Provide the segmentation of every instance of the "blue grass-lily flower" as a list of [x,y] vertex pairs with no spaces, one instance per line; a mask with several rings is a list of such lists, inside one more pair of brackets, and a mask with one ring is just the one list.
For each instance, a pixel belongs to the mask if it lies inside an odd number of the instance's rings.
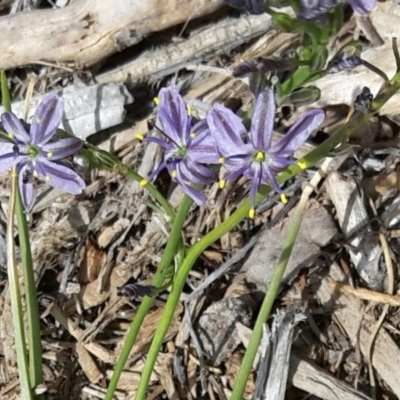
[[[300,0],[301,6],[299,16],[306,20],[311,20],[324,21],[324,17],[328,11],[335,7],[339,4],[339,0]],[[377,0],[347,0],[347,2],[353,9],[353,10],[362,15],[369,14],[375,6]]]
[[191,184],[200,185],[210,184],[216,180],[216,175],[214,171],[206,167],[205,164],[218,164],[218,156],[215,143],[210,134],[206,120],[202,120],[192,126],[192,119],[187,110],[185,103],[178,90],[174,85],[169,87],[161,89],[159,95],[159,105],[156,128],[169,140],[164,140],[153,137],[147,137],[144,141],[154,142],[165,148],[164,158],[162,162],[150,176],[149,179],[153,179],[162,169],[167,168],[170,175],[183,189],[185,193],[189,196],[199,205],[204,205],[206,201],[205,197],[202,193],[191,186]]
[[34,203],[33,175],[35,171],[45,182],[54,187],[62,189],[72,194],[80,194],[86,185],[82,178],[74,171],[61,163],[60,160],[77,152],[82,147],[82,141],[77,138],[65,138],[52,140],[62,119],[64,107],[62,98],[54,94],[50,94],[40,103],[33,117],[32,123],[28,132],[25,125],[11,112],[6,112],[1,115],[1,122],[11,141],[11,142],[0,142],[0,174],[15,166],[18,174],[19,187],[25,210],[30,211]]
[[254,216],[255,197],[261,185],[270,182],[276,192],[282,193],[275,176],[294,162],[292,158],[293,154],[307,139],[312,132],[323,122],[325,115],[323,110],[317,109],[306,112],[289,130],[283,138],[279,140],[276,144],[272,145],[272,137],[276,107],[273,89],[269,86],[258,96],[252,119],[251,129],[248,133],[241,120],[230,110],[220,104],[214,104],[208,113],[207,119],[211,134],[216,142],[223,166],[230,172],[224,179],[235,179],[243,175],[252,180],[250,191],[251,206],[250,217]]

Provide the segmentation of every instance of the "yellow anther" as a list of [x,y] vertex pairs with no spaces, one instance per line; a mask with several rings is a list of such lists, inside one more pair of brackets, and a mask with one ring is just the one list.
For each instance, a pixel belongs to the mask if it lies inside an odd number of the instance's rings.
[[256,156],[255,157],[256,160],[261,162],[262,161],[266,160],[265,159],[265,154],[262,152],[257,152]]
[[49,175],[46,175],[45,178],[46,181],[50,181],[50,179],[51,179]]
[[286,194],[281,194],[280,197],[280,199],[283,204],[287,204],[288,202],[288,200],[286,196],[284,195]]
[[18,174],[16,172],[12,171],[11,173],[11,177],[14,178],[18,177]]
[[192,138],[196,137],[196,135],[193,131],[192,133],[191,131],[190,136]]
[[226,184],[226,180],[224,179],[220,179],[219,184],[219,188],[222,189],[224,188]]
[[187,112],[189,116],[191,116],[193,111],[193,108],[191,106],[187,106]]
[[298,163],[299,167],[303,170],[305,170],[307,167],[307,162],[303,160],[299,160]]
[[217,160],[221,163],[224,163],[225,161],[225,157],[221,157]]
[[144,135],[140,133],[136,133],[135,136],[138,140],[143,140],[144,139]]
[[145,186],[148,182],[148,180],[144,179],[143,179],[138,183],[142,186]]
[[37,116],[36,118],[36,122],[39,123],[41,122],[41,118]]
[[160,103],[160,99],[158,97],[154,97],[154,99],[153,99],[156,105],[159,105]]
[[15,134],[9,133],[8,136],[10,139],[14,139],[15,136],[13,135]]
[[171,173],[172,178],[176,178],[177,174],[177,170],[173,170]]
[[49,151],[48,153],[47,151],[47,157],[50,158],[53,156],[53,152]]
[[253,208],[252,207],[249,211],[249,218],[254,219],[255,215],[255,209]]

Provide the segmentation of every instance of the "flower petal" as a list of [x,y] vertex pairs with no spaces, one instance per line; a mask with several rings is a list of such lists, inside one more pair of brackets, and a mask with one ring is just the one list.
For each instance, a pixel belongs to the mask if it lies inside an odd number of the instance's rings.
[[166,141],[159,138],[152,136],[150,136],[143,139],[144,142],[152,142],[157,144],[163,148],[166,149],[170,149],[173,147],[171,143],[166,142]]
[[207,114],[207,120],[211,134],[216,143],[219,153],[226,157],[235,156],[243,154],[247,154],[251,152],[252,148],[251,144],[245,144],[242,139],[243,135],[247,135],[247,132],[240,119],[232,111],[220,104],[214,104]]
[[181,186],[183,190],[187,195],[193,199],[196,204],[200,206],[205,205],[206,201],[206,199],[204,195],[199,191],[193,188],[187,184],[186,183],[183,178],[180,174],[180,170],[178,168],[177,170],[177,175],[175,179],[177,183]]
[[4,142],[0,142],[0,174],[8,170],[27,157],[23,155],[19,155],[15,150],[19,148],[16,144],[12,143]]
[[[170,87],[161,89],[159,93],[160,104],[159,107],[159,119],[164,129],[170,132],[166,132],[168,136],[175,132],[176,137],[171,139],[178,143],[186,144],[187,136],[190,134],[191,118],[188,114],[185,103],[176,86],[170,86]],[[170,119],[170,123],[166,117],[167,115]]]
[[151,181],[156,178],[161,171],[162,170],[167,167],[167,163],[164,161],[157,166],[157,167],[148,177],[149,180]]
[[31,129],[31,134],[32,144],[37,145],[47,143],[54,135],[62,119],[64,111],[64,103],[62,98],[55,94],[50,94],[43,99],[36,110],[32,120]]
[[194,161],[204,164],[217,164],[219,161],[219,155],[215,141],[211,134],[206,120],[202,120],[195,125],[192,130],[196,137],[190,139],[189,144],[187,150],[187,157]]
[[278,156],[281,157],[286,157],[290,156],[307,140],[310,135],[325,119],[325,112],[321,109],[314,109],[303,114],[289,130],[282,139],[281,139],[274,145],[270,149],[268,153],[274,157]]
[[252,119],[251,132],[251,139],[256,150],[267,151],[271,146],[271,142],[274,124],[275,113],[276,109],[275,102],[274,91],[272,87],[268,86],[258,95]]
[[216,175],[214,171],[198,163],[193,162],[185,157],[181,162],[177,163],[177,170],[178,168],[183,179],[194,184],[203,185],[211,183],[216,181]]
[[8,134],[13,135],[21,142],[26,143],[24,144],[29,144],[31,139],[25,128],[22,123],[17,117],[16,115],[10,112],[4,112],[1,117],[2,124],[5,130]]
[[47,143],[41,147],[41,151],[45,153],[42,156],[49,158],[51,160],[59,160],[74,154],[82,147],[83,143],[81,139],[70,137],[72,138],[67,138],[59,139],[56,141]]
[[274,171],[265,163],[263,163],[263,181],[267,181],[266,180],[267,177],[269,181],[276,193],[282,193],[282,190],[277,181],[275,175]]
[[73,170],[63,165],[50,161],[43,157],[39,156],[34,166],[38,173],[42,178],[46,182],[50,185],[56,188],[62,189],[67,192],[73,194],[79,194],[85,189],[86,185],[82,178]]
[[348,2],[354,10],[360,14],[364,15],[369,13],[372,11],[376,4],[376,0],[348,0]]
[[262,167],[261,163],[256,162],[258,163],[253,163],[252,168],[253,174],[253,178],[251,183],[250,192],[251,207],[254,209],[255,205],[255,199],[257,192],[258,192],[261,185],[262,175]]
[[31,162],[29,161],[20,164],[17,169],[18,175],[18,181],[21,197],[24,207],[27,212],[31,211],[34,204],[35,194],[34,196],[33,177],[33,167]]

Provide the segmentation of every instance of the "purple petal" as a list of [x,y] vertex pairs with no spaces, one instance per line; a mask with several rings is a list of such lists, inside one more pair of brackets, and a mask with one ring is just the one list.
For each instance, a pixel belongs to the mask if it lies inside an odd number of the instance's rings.
[[22,123],[17,117],[16,115],[10,112],[4,112],[1,116],[2,125],[7,133],[14,135],[21,143],[29,144],[31,139],[29,135],[24,127]]
[[15,152],[15,148],[16,144],[12,143],[4,142],[0,142],[0,173],[2,173],[8,170],[26,158],[26,156],[24,155],[20,155],[19,156],[17,152]]
[[32,144],[38,145],[47,143],[54,135],[62,119],[64,111],[64,103],[62,98],[55,94],[50,94],[44,98],[37,108],[32,120],[31,128],[30,133],[31,131]]
[[151,181],[156,178],[161,171],[162,170],[167,167],[167,163],[164,161],[158,165],[158,166],[148,177],[149,180]]
[[49,142],[41,147],[41,151],[45,153],[43,156],[51,160],[59,160],[74,154],[82,147],[83,143],[79,138],[67,138],[59,139],[54,142]]
[[177,163],[176,167],[180,172],[180,174],[184,180],[198,185],[203,185],[211,183],[216,180],[216,176],[215,172],[208,168],[198,163],[194,163],[188,159],[184,158],[181,162]]
[[144,142],[152,142],[157,144],[163,148],[166,149],[170,149],[174,146],[171,143],[167,142],[166,141],[159,138],[153,137],[154,136],[150,136],[143,139]]
[[[228,180],[232,180],[236,179],[241,176],[245,176],[250,179],[254,178],[253,177],[253,173],[250,165],[245,165],[235,170],[229,174],[225,176],[225,179]],[[225,163],[224,166],[226,166]]]
[[276,193],[282,193],[282,190],[279,185],[277,181],[274,173],[271,169],[267,164],[263,163],[263,181],[267,180],[265,178],[267,177],[271,184]]
[[177,171],[177,175],[175,179],[177,183],[181,186],[183,190],[187,195],[193,199],[196,204],[200,206],[205,205],[206,201],[206,199],[204,195],[199,191],[195,189],[190,186],[185,182],[180,174],[180,172],[178,168]]
[[33,172],[32,163],[28,161],[28,162],[20,164],[17,169],[18,175],[18,181],[21,198],[25,209],[28,213],[32,208],[34,203],[35,194],[34,196],[33,177]]
[[178,143],[186,142],[188,133],[190,133],[191,119],[188,114],[185,103],[176,86],[169,86],[171,87],[161,89],[159,93],[160,104],[159,107],[159,119],[168,136],[172,134],[176,134],[176,137],[171,139]]
[[376,0],[348,0],[348,2],[354,10],[360,14],[364,15],[369,13],[373,10],[374,6],[375,8]]
[[257,99],[252,119],[251,132],[251,139],[256,150],[260,150],[267,151],[271,146],[271,140],[273,131],[275,114],[276,109],[275,102],[274,91],[272,87],[266,87],[264,91],[260,93]]
[[187,153],[187,157],[199,163],[208,164],[217,164],[219,161],[219,155],[215,141],[211,135],[208,125],[206,120],[204,119],[195,124],[192,130],[196,137],[190,139],[188,146]]
[[261,185],[262,175],[262,167],[261,163],[256,162],[258,163],[253,163],[253,169],[252,167],[253,173],[253,178],[251,183],[250,192],[251,207],[254,208],[255,206],[255,199],[257,192],[258,192]]
[[225,157],[235,156],[239,154],[247,154],[252,151],[252,146],[249,144],[245,144],[242,139],[242,135],[247,135],[246,130],[241,121],[232,111],[220,104],[214,104],[207,114],[207,121],[212,137],[215,141],[219,152]]
[[303,114],[289,130],[284,137],[271,147],[268,153],[273,157],[279,156],[282,157],[286,157],[290,156],[307,140],[310,135],[325,119],[325,112],[321,109],[314,109],[316,110],[311,110]]
[[285,169],[290,165],[294,164],[296,162],[293,160],[282,157],[273,157],[268,161],[268,165],[272,170],[277,172]]
[[85,189],[86,185],[82,178],[73,170],[63,165],[52,162],[43,157],[39,157],[36,161],[35,168],[44,181],[53,187],[61,189],[69,193],[74,194],[79,194]]

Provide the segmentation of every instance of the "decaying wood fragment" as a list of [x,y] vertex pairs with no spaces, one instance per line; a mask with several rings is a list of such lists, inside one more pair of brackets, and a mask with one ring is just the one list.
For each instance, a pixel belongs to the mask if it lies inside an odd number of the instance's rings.
[[[359,347],[362,353],[366,358],[369,340],[376,321],[366,315],[364,303],[352,295],[345,293],[341,293],[334,289],[330,283],[332,280],[340,282],[346,282],[346,278],[343,272],[336,264],[332,264],[329,270],[328,279],[320,279],[310,286],[312,290],[316,295],[320,304],[326,309],[334,310],[334,315],[338,320],[341,327],[346,331],[347,335],[352,341],[353,345]],[[400,397],[400,379],[398,371],[400,370],[400,349],[392,338],[385,329],[381,329],[377,335],[373,351],[372,364],[378,375],[390,388],[396,397]]]
[[[77,137],[84,140],[90,135],[122,123],[124,119],[126,112],[124,107],[133,102],[133,98],[123,84],[113,84],[98,84],[80,88],[74,87],[58,92],[62,96],[65,106],[64,116],[60,128],[72,133]],[[38,96],[32,99],[30,110],[28,117],[28,122],[30,121],[38,105],[44,96]],[[24,102],[16,102],[12,104],[12,110],[17,116],[22,117]],[[0,114],[5,111],[3,107],[0,107]]]
[[339,399],[344,400],[370,400],[370,397],[353,388],[352,386],[335,377],[320,367],[303,358],[295,352],[291,354],[289,375],[289,379],[294,386],[302,390],[319,398],[322,398],[326,400],[335,400]]
[[8,69],[41,61],[58,62],[65,63],[69,62],[82,67],[92,65],[113,54],[137,43],[146,35],[214,12],[224,4],[223,0],[167,0],[163,1],[155,0],[115,0],[111,2],[100,0],[80,0],[71,4],[64,8],[47,9],[7,16],[0,18],[0,69]]
[[369,217],[364,204],[362,189],[357,184],[353,178],[343,178],[339,172],[332,172],[328,177],[326,181],[326,185],[328,193],[335,207],[339,221],[344,237],[352,248],[349,252],[352,261],[359,275],[368,285],[371,289],[382,291],[384,282],[386,276],[385,269],[380,268],[380,264],[381,249],[378,236],[373,234],[369,224]]
[[98,82],[104,83],[109,82],[128,81],[133,82],[150,78],[153,80],[158,80],[167,75],[175,72],[185,67],[185,65],[204,61],[221,54],[227,54],[233,49],[269,31],[272,27],[272,20],[270,15],[266,14],[256,16],[244,16],[240,18],[228,18],[211,25],[206,29],[202,29],[197,32],[192,33],[189,39],[179,43],[175,43],[159,49],[151,51],[147,51],[138,57],[133,61],[129,62],[118,68],[100,75],[96,78]]

